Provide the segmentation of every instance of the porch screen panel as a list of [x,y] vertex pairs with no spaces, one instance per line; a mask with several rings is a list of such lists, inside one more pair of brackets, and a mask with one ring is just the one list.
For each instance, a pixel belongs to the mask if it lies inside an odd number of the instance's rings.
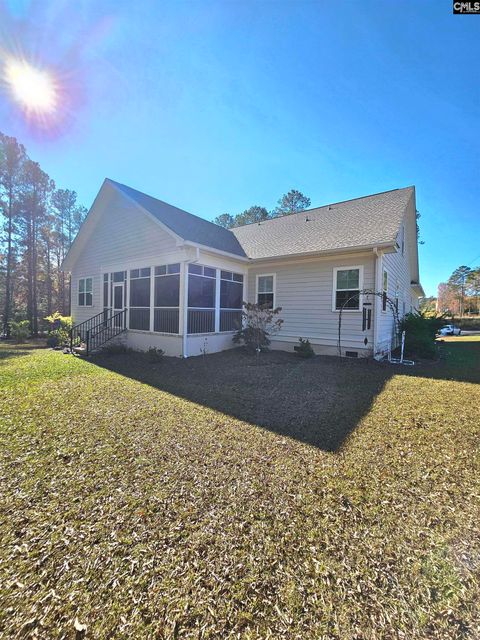
[[129,323],[129,328],[134,329],[148,331],[150,327],[150,286],[151,268],[143,268],[141,269],[134,269],[130,271],[130,300]]
[[173,333],[178,334],[179,330],[179,310],[180,288],[180,264],[176,263],[175,264],[163,265],[155,267],[154,298],[154,331],[165,333]]
[[104,316],[105,322],[109,316],[109,274],[104,272],[103,277],[103,302]]
[[196,264],[190,264],[188,275],[188,327],[187,332],[190,334],[207,333],[211,333],[215,331],[215,308],[216,286],[216,270],[213,268]]
[[225,271],[221,271],[220,290],[220,331],[234,331],[240,328],[242,319],[243,289],[243,275]]

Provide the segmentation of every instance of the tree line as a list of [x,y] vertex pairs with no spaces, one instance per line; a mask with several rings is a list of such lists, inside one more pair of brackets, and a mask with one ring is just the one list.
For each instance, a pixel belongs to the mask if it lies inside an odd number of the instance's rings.
[[311,201],[309,198],[297,190],[292,189],[278,200],[277,206],[269,212],[264,206],[254,205],[239,214],[234,215],[227,213],[222,214],[216,217],[213,222],[225,228],[231,228],[248,224],[255,223],[285,215],[301,212],[310,207]]
[[441,313],[450,313],[458,316],[462,316],[466,314],[473,315],[480,315],[480,266],[473,268],[463,265],[454,270],[447,282],[440,283],[438,289],[438,297],[436,303],[437,311]]
[[14,138],[0,133],[0,212],[1,216],[0,255],[0,308],[1,320],[0,333],[8,334],[11,321],[28,320],[32,335],[38,335],[44,317],[58,310],[64,315],[70,315],[70,281],[60,268],[61,264],[87,213],[87,209],[77,202],[77,194],[73,190],[57,188],[54,182],[38,163],[30,159],[23,145]]

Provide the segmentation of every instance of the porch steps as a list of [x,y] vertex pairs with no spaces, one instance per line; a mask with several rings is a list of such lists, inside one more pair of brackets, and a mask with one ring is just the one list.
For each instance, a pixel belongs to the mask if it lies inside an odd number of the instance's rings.
[[108,309],[79,324],[73,326],[70,332],[70,353],[79,355],[86,356],[99,349],[103,345],[122,333],[126,330],[126,309],[112,314],[112,310]]

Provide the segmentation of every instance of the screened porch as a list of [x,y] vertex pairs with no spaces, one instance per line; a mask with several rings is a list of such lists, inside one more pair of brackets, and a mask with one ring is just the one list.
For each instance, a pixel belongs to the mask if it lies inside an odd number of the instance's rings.
[[234,332],[241,326],[242,310],[242,302],[244,298],[244,274],[197,263],[178,262],[176,263],[151,265],[103,273],[103,308],[105,312],[117,312],[126,308],[127,329],[131,331],[168,335],[183,335],[185,330],[188,335],[210,334]]

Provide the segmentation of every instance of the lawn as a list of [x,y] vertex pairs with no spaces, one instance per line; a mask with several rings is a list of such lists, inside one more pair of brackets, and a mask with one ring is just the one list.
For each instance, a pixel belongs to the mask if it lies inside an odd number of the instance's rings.
[[102,356],[87,360],[32,346],[0,345],[0,636],[7,638],[256,638],[371,640],[480,638],[480,458],[478,450],[480,426],[480,337],[445,339],[440,362],[412,368],[322,357],[302,361],[287,353],[262,354],[258,362],[240,351],[182,360],[168,359],[153,364],[136,355]]

